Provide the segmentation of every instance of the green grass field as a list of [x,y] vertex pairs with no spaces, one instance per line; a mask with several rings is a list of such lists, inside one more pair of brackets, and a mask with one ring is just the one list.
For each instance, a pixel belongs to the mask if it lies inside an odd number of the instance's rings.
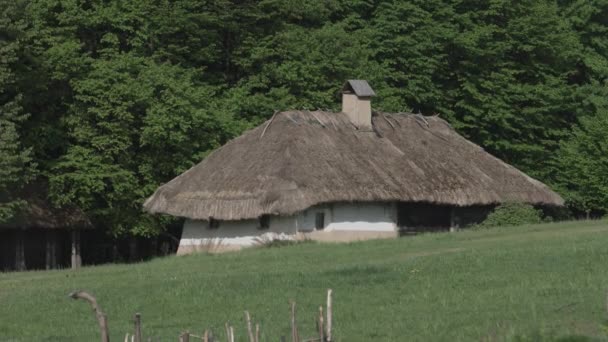
[[263,341],[278,341],[281,335],[290,336],[289,301],[293,298],[298,304],[299,328],[305,337],[314,336],[314,319],[319,305],[324,303],[327,288],[334,289],[334,334],[337,341],[496,341],[521,339],[536,340],[536,335],[557,336],[583,335],[601,338],[607,317],[605,309],[608,286],[608,221],[574,222],[452,233],[429,234],[399,239],[342,244],[303,244],[282,248],[260,249],[220,255],[202,255],[163,258],[140,264],[89,267],[76,271],[25,272],[0,274],[0,341],[98,341],[96,322],[88,304],[67,298],[67,294],[76,289],[84,289],[94,294],[109,317],[111,336],[114,341],[122,341],[126,332],[131,331],[131,318],[136,311],[142,314],[144,335],[156,337],[163,341],[176,341],[180,332],[186,330],[198,333],[209,327],[223,336],[223,324],[228,321],[234,325],[240,341],[244,341],[245,329],[243,310],[248,309],[261,326]]

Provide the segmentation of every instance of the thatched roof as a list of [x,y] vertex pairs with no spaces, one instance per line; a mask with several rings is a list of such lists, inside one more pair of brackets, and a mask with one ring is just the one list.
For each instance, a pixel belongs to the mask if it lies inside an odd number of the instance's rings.
[[373,113],[373,132],[357,131],[344,113],[290,111],[276,114],[272,119],[231,141],[208,156],[205,160],[159,188],[143,205],[149,213],[161,213],[194,219],[214,218],[228,220],[255,218],[263,214],[293,214],[316,204],[332,202],[397,201],[414,201],[462,206],[508,202],[522,202],[541,205],[563,205],[563,199],[545,185],[491,155],[459,134],[440,118],[409,114],[391,114]]
[[65,208],[55,208],[46,200],[41,198],[40,194],[46,193],[46,185],[39,183],[35,183],[27,186],[20,194],[26,203],[12,219],[4,223],[0,223],[0,229],[27,229],[31,228],[54,229],[75,229],[73,228],[85,229],[94,228],[86,214],[82,210],[73,207]]

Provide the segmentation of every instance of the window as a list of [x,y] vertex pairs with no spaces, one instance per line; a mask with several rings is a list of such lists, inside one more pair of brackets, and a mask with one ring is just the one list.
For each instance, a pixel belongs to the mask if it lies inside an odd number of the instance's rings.
[[325,213],[323,212],[317,212],[315,216],[315,227],[317,230],[321,230],[325,228]]
[[220,225],[220,221],[210,217],[208,223],[208,229],[218,229]]
[[270,225],[270,215],[269,215],[266,214],[259,217],[259,224],[258,229],[263,230],[269,229]]

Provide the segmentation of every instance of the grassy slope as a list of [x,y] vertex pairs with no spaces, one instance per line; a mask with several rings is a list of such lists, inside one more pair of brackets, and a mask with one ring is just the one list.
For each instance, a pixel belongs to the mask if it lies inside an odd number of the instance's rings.
[[335,295],[335,335],[339,341],[460,340],[500,340],[513,335],[528,334],[541,329],[558,334],[598,334],[600,324],[605,319],[604,306],[608,284],[608,222],[600,222],[565,223],[512,228],[488,231],[433,234],[400,239],[337,245],[307,244],[284,248],[254,250],[214,256],[202,255],[164,258],[141,264],[92,267],[76,271],[61,271],[0,274],[0,340],[35,341],[93,341],[98,339],[95,321],[87,304],[67,299],[66,294],[75,289],[85,289],[95,294],[108,315],[113,340],[121,340],[130,328],[130,318],[135,311],[143,313],[144,333],[174,341],[182,329],[197,332],[208,326],[221,333],[225,321],[233,322],[239,336],[244,336],[243,309],[249,309],[255,320],[260,321],[264,335],[275,342],[281,334],[289,336],[288,300],[297,300],[301,332],[313,333],[313,318],[319,304],[323,304],[326,288],[333,288]]

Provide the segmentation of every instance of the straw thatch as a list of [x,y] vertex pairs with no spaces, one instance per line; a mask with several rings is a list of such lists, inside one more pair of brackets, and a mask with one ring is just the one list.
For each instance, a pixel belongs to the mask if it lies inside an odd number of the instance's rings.
[[237,220],[258,217],[263,214],[290,215],[317,204],[333,202],[406,201],[424,202],[462,206],[511,202],[523,202],[541,205],[563,205],[563,199],[545,185],[489,154],[457,133],[443,119],[411,114],[391,114],[373,113],[373,132],[357,131],[344,113],[290,111],[276,114],[272,119],[224,145],[200,163],[161,187],[143,205],[149,213],[161,213],[193,219],[209,219]]
[[51,229],[89,229],[93,227],[87,216],[81,210],[73,208],[54,208],[44,201],[36,198],[30,198],[17,215],[7,222],[0,224],[0,229],[28,229],[32,228]]

